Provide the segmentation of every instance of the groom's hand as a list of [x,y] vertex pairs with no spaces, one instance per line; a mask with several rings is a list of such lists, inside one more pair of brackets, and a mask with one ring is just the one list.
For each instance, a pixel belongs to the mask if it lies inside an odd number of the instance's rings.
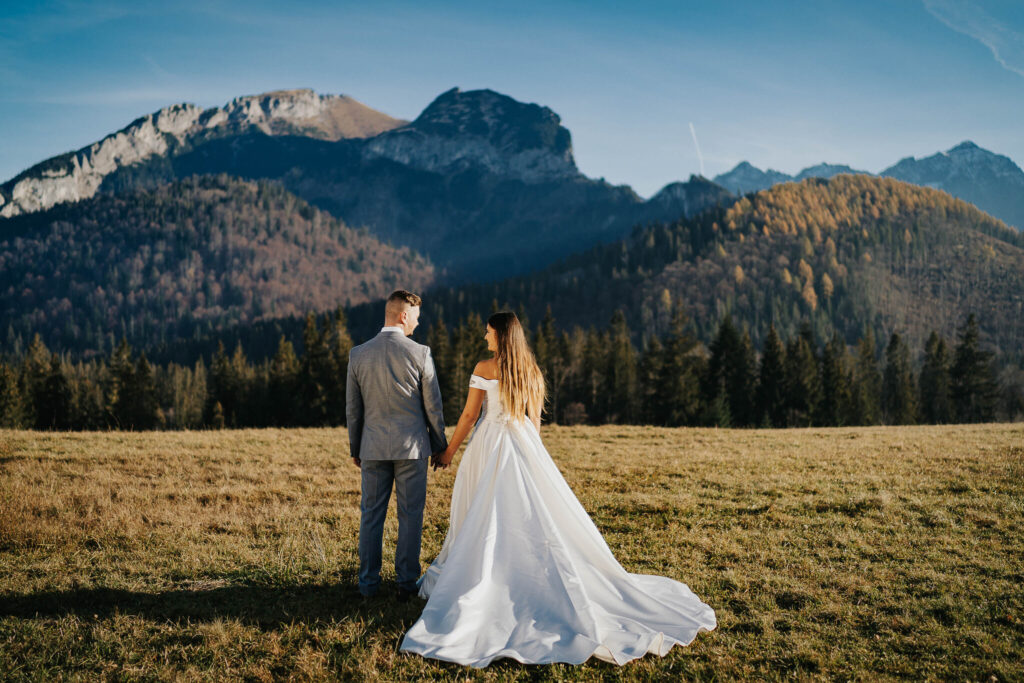
[[439,468],[444,469],[448,467],[448,463],[443,461],[444,451],[435,453],[431,455],[431,463],[435,471]]
[[356,467],[361,468],[361,459],[357,457],[353,457],[352,459],[353,463]]

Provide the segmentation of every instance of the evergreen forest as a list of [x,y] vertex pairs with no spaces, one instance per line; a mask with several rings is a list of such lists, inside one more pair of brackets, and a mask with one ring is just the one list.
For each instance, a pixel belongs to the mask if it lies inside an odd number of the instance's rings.
[[[980,346],[978,319],[970,314],[951,340],[932,332],[922,348],[912,348],[899,333],[877,341],[869,330],[851,348],[836,334],[820,340],[806,323],[797,334],[783,338],[772,325],[763,333],[764,347],[756,353],[750,332],[725,316],[709,346],[699,343],[684,309],[675,307],[666,333],[637,349],[622,311],[616,311],[605,328],[559,331],[550,312],[534,327],[524,320],[548,389],[544,420],[561,424],[604,423],[676,426],[785,427],[974,422],[1024,418],[1024,369],[1009,367]],[[253,427],[336,426],[345,424],[345,390],[348,356],[352,343],[343,309],[330,315],[306,315],[300,354],[283,335],[272,358],[251,362],[240,344],[229,352],[221,344],[208,362],[155,365],[122,340],[107,357],[76,361],[50,351],[37,334],[22,357],[0,363],[0,427],[51,430],[126,429],[130,430]],[[451,327],[439,321],[430,325],[422,339],[431,347],[443,396],[446,423],[454,424],[465,400],[470,374],[476,363],[487,357],[483,318],[474,312]]]

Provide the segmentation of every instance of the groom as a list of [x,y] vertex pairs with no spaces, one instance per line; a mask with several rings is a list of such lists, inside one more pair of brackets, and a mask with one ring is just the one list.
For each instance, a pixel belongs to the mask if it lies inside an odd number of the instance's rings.
[[361,469],[361,516],[359,542],[360,565],[358,583],[361,594],[372,597],[379,589],[382,558],[383,527],[392,487],[396,489],[399,527],[395,565],[400,598],[406,599],[416,594],[427,476],[428,458],[446,448],[441,396],[429,348],[408,338],[417,326],[421,303],[421,297],[404,290],[397,290],[388,297],[385,309],[385,325],[377,336],[351,350],[347,378],[347,417],[351,454],[355,465]]

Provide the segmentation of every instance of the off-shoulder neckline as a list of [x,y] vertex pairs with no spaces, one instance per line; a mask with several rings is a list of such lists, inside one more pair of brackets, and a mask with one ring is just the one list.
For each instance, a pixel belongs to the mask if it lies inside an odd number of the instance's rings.
[[477,373],[472,373],[472,376],[484,381],[498,381],[498,379],[497,378],[489,379],[476,374]]

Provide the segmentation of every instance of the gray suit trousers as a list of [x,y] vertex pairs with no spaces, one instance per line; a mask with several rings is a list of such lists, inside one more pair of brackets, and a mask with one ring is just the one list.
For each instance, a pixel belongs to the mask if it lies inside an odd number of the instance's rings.
[[396,582],[402,589],[415,592],[421,569],[420,560],[422,521],[426,493],[428,458],[410,460],[361,460],[361,486],[362,490],[359,547],[360,566],[358,583],[360,592],[367,596],[375,594],[379,588],[382,556],[383,527],[393,484],[396,492],[399,530],[395,556]]

